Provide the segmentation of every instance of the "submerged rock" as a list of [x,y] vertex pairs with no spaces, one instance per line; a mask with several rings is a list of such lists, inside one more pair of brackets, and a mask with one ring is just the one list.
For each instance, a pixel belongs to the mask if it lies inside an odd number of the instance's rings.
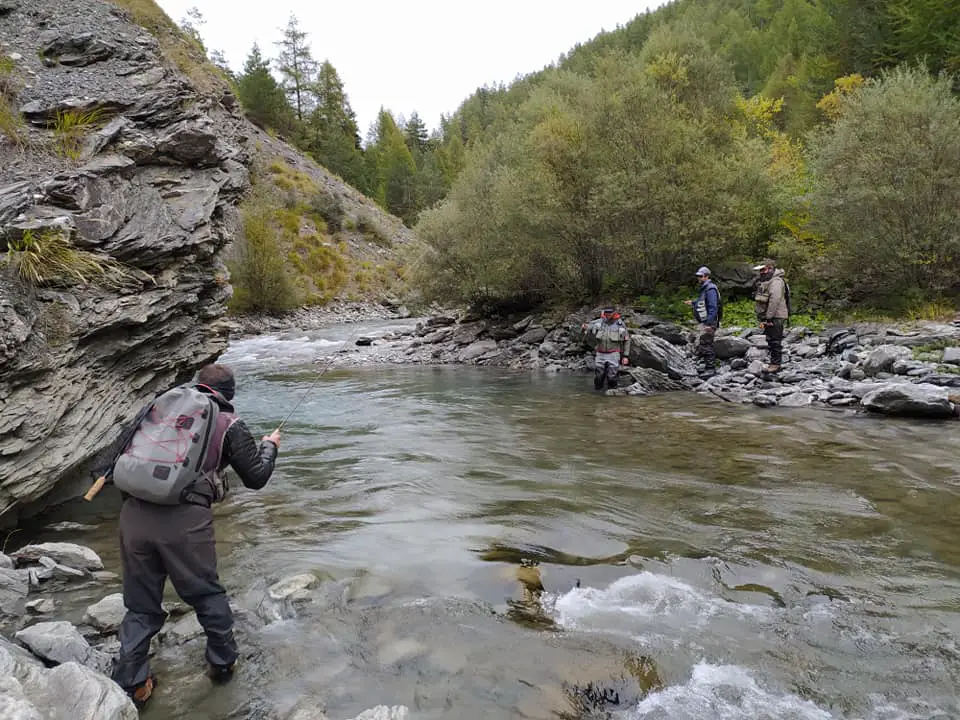
[[288,577],[283,579],[271,586],[268,590],[268,594],[270,598],[277,601],[286,600],[296,600],[301,599],[306,596],[306,591],[316,586],[319,581],[317,577],[309,572]]

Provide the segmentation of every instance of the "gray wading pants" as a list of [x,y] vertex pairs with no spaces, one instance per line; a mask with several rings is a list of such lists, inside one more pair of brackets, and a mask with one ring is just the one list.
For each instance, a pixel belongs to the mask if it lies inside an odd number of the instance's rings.
[[619,369],[621,361],[621,355],[619,351],[607,352],[601,352],[597,351],[595,355],[594,388],[598,390],[603,389],[605,381],[609,388],[616,388],[618,384]]
[[124,501],[120,515],[120,535],[124,601],[127,611],[119,631],[121,651],[112,679],[128,691],[144,682],[149,675],[148,654],[151,640],[163,626],[166,616],[161,607],[165,581],[169,577],[178,595],[194,609],[207,637],[206,659],[214,665],[229,665],[237,659],[237,649],[233,634],[233,616],[223,587],[218,578],[212,510],[199,505],[160,506],[129,498]]

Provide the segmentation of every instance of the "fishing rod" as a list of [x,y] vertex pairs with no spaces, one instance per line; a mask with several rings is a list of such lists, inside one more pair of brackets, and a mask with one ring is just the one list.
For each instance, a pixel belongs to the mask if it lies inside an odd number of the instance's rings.
[[[311,384],[301,396],[299,400],[293,408],[283,419],[274,432],[279,432],[317,385],[324,374],[333,364],[334,357],[346,351],[350,341],[359,333],[360,327],[353,330],[344,341],[342,347],[328,357],[326,362],[316,376]],[[99,477],[90,487],[83,497],[85,501],[92,501],[95,496],[101,491],[110,475],[110,470]]]
[[303,402],[311,393],[318,384],[320,380],[325,373],[333,364],[334,358],[345,351],[349,343],[360,329],[356,328],[344,341],[341,348],[328,356],[325,363],[312,382],[304,392],[294,407],[286,415],[276,429],[275,432],[279,432],[296,411]]

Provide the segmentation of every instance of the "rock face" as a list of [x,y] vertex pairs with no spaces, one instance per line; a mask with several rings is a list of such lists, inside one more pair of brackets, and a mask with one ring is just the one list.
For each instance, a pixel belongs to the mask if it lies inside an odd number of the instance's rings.
[[[110,3],[91,0],[67,4],[49,0],[10,5],[4,19],[2,54],[18,56],[12,75],[21,93],[11,101],[25,119],[26,145],[19,148],[0,136],[0,252],[24,236],[47,237],[57,232],[77,247],[134,267],[138,280],[119,290],[92,284],[56,283],[38,287],[18,281],[9,268],[0,268],[0,520],[8,525],[66,478],[77,477],[93,455],[119,434],[118,422],[131,418],[141,403],[189,377],[202,364],[216,358],[226,348],[226,338],[218,324],[231,290],[220,254],[238,227],[236,204],[248,184],[247,124],[217,90],[214,97],[199,93],[187,79],[163,59],[157,39]],[[58,112],[91,111],[96,121],[71,136],[56,129]]]

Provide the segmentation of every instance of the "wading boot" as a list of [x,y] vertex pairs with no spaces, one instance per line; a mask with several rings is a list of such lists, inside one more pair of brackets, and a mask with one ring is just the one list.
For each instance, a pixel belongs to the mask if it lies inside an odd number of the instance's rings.
[[155,675],[150,675],[144,683],[138,686],[128,693],[137,709],[141,711],[152,696],[157,686],[157,679]]
[[214,684],[225,684],[231,681],[234,675],[236,663],[235,662],[229,665],[222,665],[208,664],[208,676]]

